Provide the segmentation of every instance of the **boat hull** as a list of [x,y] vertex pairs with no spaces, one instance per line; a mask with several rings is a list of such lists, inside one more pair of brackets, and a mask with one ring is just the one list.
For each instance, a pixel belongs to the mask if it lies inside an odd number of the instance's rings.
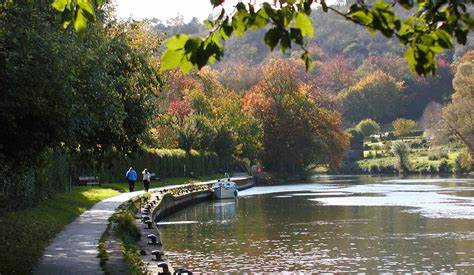
[[236,198],[237,194],[237,190],[234,188],[230,188],[218,187],[214,192],[216,198],[221,199],[229,199]]

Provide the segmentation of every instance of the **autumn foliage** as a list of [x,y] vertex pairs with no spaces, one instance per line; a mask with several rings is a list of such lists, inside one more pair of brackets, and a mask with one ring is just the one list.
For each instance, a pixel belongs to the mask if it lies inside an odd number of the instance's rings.
[[323,108],[317,98],[308,92],[309,87],[297,80],[295,67],[290,66],[283,60],[278,60],[271,63],[264,69],[262,79],[249,91],[245,95],[242,100],[244,109],[260,120],[263,126],[263,162],[269,169],[283,173],[295,174],[303,172],[309,164],[328,164],[335,167],[340,163],[344,151],[348,144],[348,136],[340,129],[341,123],[341,115],[336,111]]

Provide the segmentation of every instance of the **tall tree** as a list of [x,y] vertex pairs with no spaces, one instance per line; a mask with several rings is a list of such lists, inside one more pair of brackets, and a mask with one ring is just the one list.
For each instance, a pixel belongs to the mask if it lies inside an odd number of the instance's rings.
[[389,75],[381,71],[376,71],[362,79],[341,93],[338,97],[342,107],[344,119],[351,123],[355,123],[363,119],[368,118],[381,122],[389,122],[396,118],[402,111],[400,107],[401,103],[403,83],[397,81]]
[[474,51],[468,51],[463,57],[458,65],[453,83],[456,92],[452,96],[452,101],[443,110],[443,120],[447,129],[453,136],[464,144],[468,149],[471,155],[471,160],[474,160],[474,80]]
[[295,68],[290,66],[283,60],[275,60],[265,69],[263,79],[244,96],[244,108],[260,120],[263,126],[263,142],[264,148],[263,159],[265,164],[269,169],[283,173],[295,174],[304,172],[309,164],[329,164],[336,167],[342,159],[342,155],[348,144],[348,135],[340,129],[340,114],[336,111],[322,108],[314,97],[308,92],[307,87],[297,80]]

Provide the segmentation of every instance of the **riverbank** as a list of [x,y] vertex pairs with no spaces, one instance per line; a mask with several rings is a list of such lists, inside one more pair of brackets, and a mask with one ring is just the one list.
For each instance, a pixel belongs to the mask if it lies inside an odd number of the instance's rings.
[[[0,267],[0,273],[3,274],[20,273],[18,274],[30,273],[35,265],[41,257],[45,248],[49,243],[65,226],[73,221],[87,210],[100,201],[117,195],[124,192],[128,192],[128,186],[124,183],[105,183],[98,187],[74,187],[71,192],[59,193],[52,198],[42,202],[34,207],[7,213],[0,217],[0,257],[2,260]],[[181,184],[187,182],[194,182],[220,178],[222,174],[216,174],[198,178],[166,178],[159,181],[152,182],[151,188],[163,186]],[[144,185],[138,182],[135,190],[142,190]]]
[[[104,272],[108,273],[112,270],[117,270],[124,266],[134,274],[154,274],[165,271],[164,265],[168,266],[163,251],[159,232],[155,222],[164,218],[179,210],[202,201],[212,199],[213,193],[211,189],[216,181],[206,181],[193,184],[156,188],[147,193],[140,194],[121,204],[109,220],[107,227],[98,244],[101,267]],[[239,190],[247,189],[254,185],[253,179],[244,176],[231,178],[232,181],[236,182]],[[150,243],[149,234],[156,235],[155,243]],[[160,255],[154,255],[158,251]],[[174,269],[169,266],[170,271]],[[163,264],[160,268],[159,263]]]

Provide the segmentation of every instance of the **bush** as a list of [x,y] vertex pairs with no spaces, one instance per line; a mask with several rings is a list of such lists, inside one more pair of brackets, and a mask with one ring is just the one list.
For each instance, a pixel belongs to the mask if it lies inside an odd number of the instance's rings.
[[471,170],[472,169],[471,164],[472,162],[470,154],[465,150],[461,152],[460,153],[456,158],[454,164],[454,172],[458,174],[467,173],[469,173]]
[[449,159],[449,157],[448,153],[445,149],[441,148],[437,148],[439,149],[434,149],[429,152],[428,155],[428,159],[434,161],[432,160]]
[[341,165],[337,170],[333,171],[330,171],[339,174],[360,174],[364,172],[358,164],[357,162],[353,161],[343,161]]
[[406,143],[400,141],[392,143],[391,152],[393,153],[396,158],[395,166],[399,172],[403,173],[407,173],[409,171],[409,167],[410,167],[408,158],[409,154],[409,148]]
[[351,135],[350,142],[350,148],[353,150],[362,149],[363,147],[363,143],[364,137],[362,133],[359,130],[352,128],[345,131]]
[[375,121],[369,118],[367,119],[362,120],[357,124],[356,129],[357,129],[362,133],[364,137],[369,137],[370,135],[378,133],[380,130],[380,125]]
[[385,166],[381,166],[379,167],[380,173],[385,174],[395,174],[397,173],[397,169],[392,165],[387,165]]
[[140,240],[141,235],[140,231],[135,224],[135,220],[133,215],[129,212],[122,212],[124,213],[119,213],[113,217],[114,221],[117,223],[116,232],[117,232],[123,236],[127,236],[136,241]]
[[446,161],[448,160],[443,159],[439,165],[438,168],[438,172],[441,174],[448,174],[452,172],[452,166]]
[[405,136],[406,136],[415,129],[416,125],[416,123],[414,120],[399,118],[399,119],[394,120],[392,124],[396,135],[400,137]]
[[119,181],[123,180],[124,174],[127,167],[132,166],[139,170],[146,168],[161,178],[183,176],[189,176],[192,171],[195,176],[200,176],[208,174],[212,174],[218,172],[226,172],[232,167],[232,163],[221,159],[214,152],[200,152],[193,150],[187,153],[181,149],[151,149],[140,154],[135,154],[128,159],[114,159],[105,169],[101,171],[101,179],[108,181]]
[[380,172],[379,166],[375,164],[372,164],[370,167],[370,174],[379,174]]

